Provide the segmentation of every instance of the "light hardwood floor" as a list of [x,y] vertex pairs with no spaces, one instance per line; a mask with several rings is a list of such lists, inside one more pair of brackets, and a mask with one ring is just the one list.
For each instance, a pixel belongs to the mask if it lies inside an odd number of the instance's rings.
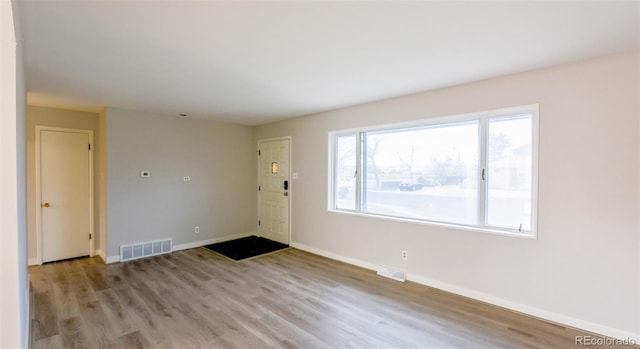
[[234,263],[204,248],[197,248],[131,262],[103,265],[98,258],[87,258],[36,266],[29,269],[32,285],[32,348],[373,348],[575,348],[575,335],[589,335],[574,329],[552,324],[472,300],[410,282],[401,283],[376,276],[374,272],[292,249],[240,263]]

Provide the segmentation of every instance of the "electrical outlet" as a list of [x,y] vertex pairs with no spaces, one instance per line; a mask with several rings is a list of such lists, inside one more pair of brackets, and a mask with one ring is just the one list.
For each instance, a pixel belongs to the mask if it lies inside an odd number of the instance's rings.
[[194,228],[194,232],[197,234],[199,234],[200,230],[200,228],[201,227],[197,226]]
[[183,181],[190,181],[191,180],[190,176],[184,176],[183,179]]
[[406,260],[408,259],[408,255],[407,251],[403,251],[402,250],[401,255],[402,260]]

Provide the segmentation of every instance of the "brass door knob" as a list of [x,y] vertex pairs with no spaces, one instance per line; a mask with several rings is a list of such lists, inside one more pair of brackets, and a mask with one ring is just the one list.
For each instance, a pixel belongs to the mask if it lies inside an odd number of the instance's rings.
[[46,208],[50,207],[50,204],[48,203],[44,203],[42,206]]

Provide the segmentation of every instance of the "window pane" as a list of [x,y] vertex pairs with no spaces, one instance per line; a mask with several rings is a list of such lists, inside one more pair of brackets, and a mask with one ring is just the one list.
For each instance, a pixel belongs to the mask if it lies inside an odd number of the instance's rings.
[[443,222],[478,225],[478,126],[478,121],[467,122],[420,128],[404,129],[381,132],[371,132],[363,134],[363,158],[366,162],[363,185],[363,211],[391,216]]
[[507,118],[498,118],[489,120],[489,133],[487,158],[488,174],[487,179],[488,183],[487,202],[487,225],[525,231],[531,231],[532,173],[532,119],[530,115]]
[[337,136],[335,160],[336,164],[335,170],[334,191],[335,208],[341,209],[355,210],[356,206],[356,155],[356,134],[349,134],[351,135]]

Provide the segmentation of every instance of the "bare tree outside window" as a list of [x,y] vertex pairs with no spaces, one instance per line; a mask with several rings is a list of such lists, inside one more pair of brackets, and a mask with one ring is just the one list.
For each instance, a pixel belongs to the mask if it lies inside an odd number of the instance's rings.
[[380,141],[380,139],[374,136],[375,137],[367,137],[367,143],[366,154],[368,162],[371,166],[371,170],[374,174],[376,186],[376,190],[381,188],[380,177],[380,171],[377,165],[376,160],[376,155],[377,157]]
[[396,154],[398,158],[399,161],[406,166],[409,172],[409,179],[412,184],[413,182],[413,166],[414,162],[415,146],[414,144],[411,144],[409,154],[407,158],[409,159],[405,159],[398,151]]

